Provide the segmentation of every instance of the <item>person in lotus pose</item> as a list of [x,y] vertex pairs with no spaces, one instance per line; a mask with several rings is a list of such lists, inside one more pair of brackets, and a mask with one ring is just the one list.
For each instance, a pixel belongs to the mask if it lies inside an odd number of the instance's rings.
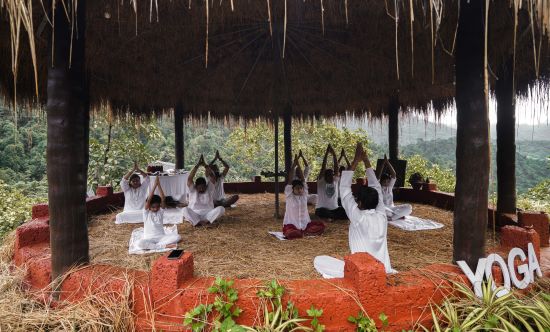
[[212,172],[209,165],[205,163],[203,155],[201,155],[199,161],[189,174],[187,183],[189,195],[189,205],[183,209],[183,215],[186,220],[190,222],[193,226],[211,224],[224,214],[225,210],[223,206],[214,207],[214,196],[215,187],[213,183],[208,183],[204,177],[200,177],[195,180],[194,179],[199,167],[204,166],[206,175]]
[[[412,211],[412,207],[410,204],[394,205],[393,198],[393,188],[395,184],[396,180],[396,173],[394,169],[388,159],[386,155],[384,155],[384,162],[379,173],[379,180],[381,185],[381,189],[383,197],[383,201],[385,206],[386,213],[388,220],[396,220],[411,215]],[[389,174],[384,171],[389,170]]]
[[[215,207],[222,206],[226,208],[230,207],[238,201],[239,197],[238,195],[234,195],[226,198],[224,190],[224,180],[228,173],[230,167],[220,156],[218,150],[216,153],[215,158],[210,162],[207,176],[210,180],[214,187],[213,198],[213,202]],[[219,169],[215,162],[218,160],[221,162],[224,167],[223,173],[220,173]]]
[[[116,215],[116,224],[125,223],[139,223],[143,222],[143,211],[147,197],[147,191],[149,186],[150,180],[147,174],[138,168],[136,161],[133,168],[126,174],[122,177],[120,184],[125,199],[123,212]],[[141,179],[140,174],[143,178],[143,182]]]
[[[335,219],[347,219],[346,212],[343,207],[338,205],[338,184],[340,180],[338,173],[338,165],[335,152],[331,145],[329,144],[326,150],[317,183],[317,188],[318,196],[315,213],[319,218],[325,218],[330,220]],[[333,169],[327,169],[327,160],[330,153],[333,158]]]
[[[395,272],[391,267],[387,244],[387,218],[380,184],[373,170],[369,159],[366,153],[363,149],[362,144],[358,143],[356,149],[355,156],[348,170],[344,171],[341,177],[340,184],[340,191],[342,200],[342,204],[350,220],[349,233],[349,243],[351,253],[364,252],[368,253],[384,264],[386,273],[393,273]],[[352,193],[351,186],[355,169],[360,161],[364,162],[366,170],[366,175],[368,182],[368,186],[361,186],[356,200]]]
[[[295,239],[304,236],[315,236],[324,233],[325,226],[321,221],[311,221],[307,206],[307,199],[308,191],[303,174],[298,163],[298,156],[295,156],[288,178],[288,182],[285,187],[286,207],[283,224],[283,235],[288,239]],[[295,173],[300,178],[294,179]]]
[[[143,238],[137,243],[137,247],[144,250],[156,250],[171,247],[175,247],[181,238],[179,234],[166,234],[163,225],[164,209],[166,208],[165,201],[165,196],[158,176],[145,204],[145,208],[143,212],[144,227]],[[154,192],[158,188],[160,195],[155,195]]]

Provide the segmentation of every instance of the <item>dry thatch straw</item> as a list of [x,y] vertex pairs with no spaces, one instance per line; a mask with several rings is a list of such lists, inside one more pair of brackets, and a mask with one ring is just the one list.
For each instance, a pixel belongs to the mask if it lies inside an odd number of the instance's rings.
[[[271,110],[292,103],[295,114],[311,117],[342,115],[347,112],[377,116],[384,114],[389,101],[399,91],[400,105],[423,108],[432,100],[439,111],[454,97],[454,49],[459,1],[363,1],[345,2],[338,0],[310,1],[224,1],[208,6],[201,0],[190,9],[185,1],[151,1],[148,10],[137,5],[139,1],[104,0],[87,2],[87,48],[86,53],[92,107],[98,107],[105,102],[111,104],[117,113],[148,114],[167,111],[179,103],[183,104],[188,114],[206,117],[208,112],[214,117],[241,116],[246,118],[271,117]],[[518,91],[524,89],[531,80],[548,69],[548,43],[544,42],[550,3],[544,0],[514,0],[515,6],[506,1],[491,1],[489,13],[489,64],[494,73],[510,53],[516,54],[516,76]],[[36,58],[23,42],[20,51],[17,79],[18,100],[44,101],[45,96],[48,48],[47,35],[50,23],[45,19],[41,1],[0,0],[6,10],[7,22],[0,22],[0,88],[8,100],[13,98],[15,90],[10,42],[14,25],[9,19],[25,23],[21,29],[32,24],[39,33],[28,38],[35,44]],[[274,46],[279,39],[284,45],[284,80],[275,76],[273,68]],[[35,69],[38,76],[39,97],[36,98]],[[152,20],[152,12],[157,12],[158,22]],[[64,0],[67,5],[77,0]]]
[[24,282],[25,270],[14,266],[11,261],[11,254],[9,254],[13,247],[13,241],[5,240],[0,248],[0,299],[0,331],[88,331],[92,332],[101,331],[130,331],[134,329],[134,317],[131,307],[131,295],[132,283],[130,279],[126,277],[124,291],[120,294],[87,290],[88,294],[78,303],[59,303],[54,310],[48,302],[38,301],[44,294],[30,294]]
[[[217,226],[211,228],[199,227],[191,227],[187,222],[178,226],[182,241],[179,246],[194,254],[195,276],[221,276],[225,278],[296,279],[320,278],[313,266],[313,258],[318,255],[329,255],[341,258],[349,253],[348,234],[349,221],[338,221],[327,224],[326,232],[319,238],[308,238],[292,241],[280,241],[269,235],[267,231],[280,231],[283,221],[273,218],[273,194],[241,195],[237,209],[226,210],[226,214]],[[434,263],[450,263],[452,259],[452,212],[425,205],[413,204],[413,215],[446,224],[443,229],[427,231],[411,232],[403,231],[390,226],[388,230],[388,243],[392,266],[400,271],[418,268]],[[114,225],[116,211],[109,214],[93,217],[89,226],[91,262],[114,264],[122,267],[148,270],[153,260],[162,254],[136,255],[128,255],[128,243],[132,230],[143,225]],[[497,242],[487,232],[487,248],[493,247]]]

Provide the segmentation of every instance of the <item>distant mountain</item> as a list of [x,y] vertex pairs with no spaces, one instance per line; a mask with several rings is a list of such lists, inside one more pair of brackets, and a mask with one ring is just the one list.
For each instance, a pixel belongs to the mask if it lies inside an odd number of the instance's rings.
[[[452,138],[456,136],[456,127],[427,121],[420,117],[411,117],[402,120],[399,126],[400,130],[399,145],[403,146],[414,144],[419,140],[427,141]],[[370,138],[378,145],[387,146],[388,133],[387,120],[377,121],[368,122],[356,121],[349,121],[344,125],[351,129],[362,128],[367,131]],[[517,141],[550,141],[550,124],[539,124],[537,125],[517,125],[516,134]],[[490,132],[492,140],[496,139],[496,125],[492,123]]]

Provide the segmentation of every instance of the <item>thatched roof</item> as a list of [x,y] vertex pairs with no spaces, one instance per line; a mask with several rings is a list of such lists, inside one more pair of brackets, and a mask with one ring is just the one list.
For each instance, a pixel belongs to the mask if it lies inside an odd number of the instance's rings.
[[[386,1],[320,0],[214,1],[208,9],[207,26],[205,1],[158,1],[158,22],[156,6],[149,7],[150,1],[95,0],[87,2],[87,56],[91,101],[94,107],[107,101],[118,110],[142,114],[169,109],[180,103],[193,115],[203,115],[208,112],[215,117],[234,115],[248,117],[268,116],[272,109],[282,110],[289,102],[297,116],[333,116],[347,112],[366,113],[372,116],[381,116],[391,99],[397,95],[402,106],[421,107],[432,101],[437,106],[449,102],[454,95],[454,61],[453,52],[459,1],[394,1]],[[514,12],[507,1],[490,1],[489,56],[492,73],[513,52]],[[516,77],[519,92],[536,77],[529,11],[519,11],[516,53]],[[39,1],[34,6],[34,27],[37,50],[39,99],[44,102],[49,26]],[[17,100],[35,100],[34,74],[26,36],[22,34],[17,81]],[[5,96],[13,98],[13,86],[8,24],[4,20],[0,25],[0,85]],[[534,28],[537,57],[541,74],[548,70],[548,41]],[[277,54],[284,52],[284,59],[278,63]],[[411,2],[415,20],[411,20]],[[286,31],[284,23],[286,1]],[[137,3],[137,15],[132,5]]]

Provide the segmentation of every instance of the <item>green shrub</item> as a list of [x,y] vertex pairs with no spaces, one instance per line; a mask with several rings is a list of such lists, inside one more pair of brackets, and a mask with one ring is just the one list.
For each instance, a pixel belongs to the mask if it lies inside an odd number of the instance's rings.
[[33,200],[23,194],[18,190],[5,184],[4,182],[0,181],[0,243],[5,235],[30,218],[31,216],[31,209],[33,202]]

